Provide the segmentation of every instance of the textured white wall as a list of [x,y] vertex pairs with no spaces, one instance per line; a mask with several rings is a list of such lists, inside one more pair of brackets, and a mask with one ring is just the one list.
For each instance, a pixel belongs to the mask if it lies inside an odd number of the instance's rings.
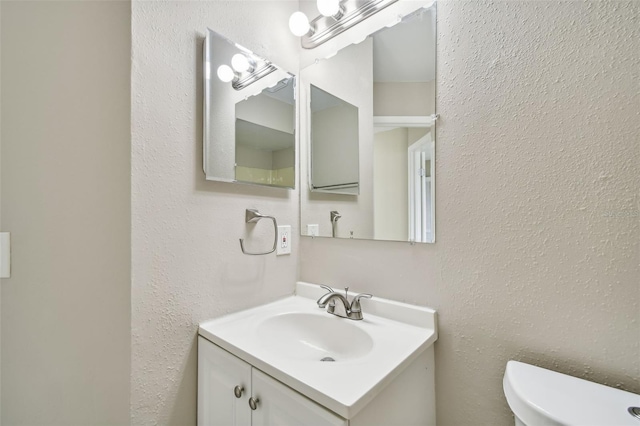
[[[297,9],[297,2],[253,1],[210,2],[186,1],[134,1],[132,5],[132,271],[132,334],[131,423],[137,425],[173,424],[180,425],[195,424],[196,409],[197,325],[201,321],[279,298],[292,293],[297,275],[298,191],[205,181],[202,169],[202,44],[207,26],[294,73],[298,67],[297,39],[287,29],[288,16]],[[238,239],[245,236],[254,249],[270,246],[272,227],[266,220],[252,226],[244,223],[245,208],[257,208],[263,213],[276,216],[280,224],[292,224],[293,255],[287,256],[248,256],[241,254]]]
[[33,424],[61,425],[126,424],[129,419],[130,337],[130,51],[130,3],[125,1],[89,2],[53,1],[1,1],[2,16],[2,101],[2,220],[0,228],[12,233],[12,277],[2,280],[2,425]]
[[440,338],[436,345],[438,425],[511,425],[512,419],[502,393],[501,381],[506,360],[517,359],[640,393],[640,247],[640,86],[640,2],[438,1],[438,61],[437,108],[443,119],[438,120],[436,154],[437,194],[437,244],[413,245],[401,243],[302,238],[300,279],[354,289],[437,308],[440,316]]

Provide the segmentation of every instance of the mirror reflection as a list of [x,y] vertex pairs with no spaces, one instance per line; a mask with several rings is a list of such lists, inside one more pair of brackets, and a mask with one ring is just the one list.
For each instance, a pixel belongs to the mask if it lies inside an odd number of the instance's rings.
[[335,193],[340,194],[359,194],[359,175],[358,108],[347,102],[311,84],[310,96],[311,126],[311,164],[310,187],[311,191]]
[[208,30],[204,48],[205,95],[204,100],[204,169],[207,180],[244,183],[287,188],[295,188],[295,80],[294,76],[265,59],[213,31]]
[[[413,11],[394,26],[382,28],[371,34],[363,41],[340,50],[335,56],[319,61],[300,71],[302,103],[310,104],[308,118],[300,118],[308,133],[301,143],[301,154],[309,162],[301,161],[301,234],[310,236],[424,242],[435,242],[435,7]],[[346,161],[345,148],[340,144],[327,142],[322,159],[316,157],[321,140],[314,138],[317,127],[345,128],[347,115],[341,115],[338,120],[318,122],[312,106],[319,86],[335,97],[357,109],[350,126],[358,129],[358,152]],[[335,176],[348,170],[357,175],[358,192],[350,193],[325,191],[318,194],[315,170],[319,160],[324,161]]]
[[404,235],[410,242],[433,242],[434,238],[432,223],[434,205],[432,184],[434,173],[434,165],[435,146],[431,132],[431,127],[414,127],[409,123],[398,122],[378,124],[375,128],[373,157],[374,156],[373,178],[374,198],[374,239],[391,240],[399,240]]

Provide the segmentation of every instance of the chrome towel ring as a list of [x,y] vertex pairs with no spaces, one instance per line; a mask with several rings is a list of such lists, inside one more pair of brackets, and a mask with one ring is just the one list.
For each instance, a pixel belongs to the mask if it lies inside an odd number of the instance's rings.
[[277,222],[275,218],[276,217],[264,215],[260,213],[255,209],[246,209],[245,216],[245,223],[255,223],[262,219],[270,219],[273,221],[274,229],[274,239],[273,246],[270,251],[263,252],[259,253],[254,253],[246,251],[244,247],[244,239],[241,238],[239,239],[241,248],[243,254],[250,255],[266,255],[272,253],[276,250],[277,244],[277,236],[278,232]]

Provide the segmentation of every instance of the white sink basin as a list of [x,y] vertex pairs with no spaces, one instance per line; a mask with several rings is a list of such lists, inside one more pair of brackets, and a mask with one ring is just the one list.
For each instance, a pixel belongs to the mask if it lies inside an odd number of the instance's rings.
[[[199,329],[200,335],[304,395],[347,419],[351,419],[437,339],[435,310],[377,298],[362,300],[364,318],[360,321],[336,317],[317,307],[316,300],[326,292],[316,285],[297,282],[296,295],[271,303],[202,323]],[[333,358],[336,362],[320,361],[325,357]],[[336,380],[342,377],[348,377],[348,380]]]
[[355,322],[331,315],[319,310],[315,313],[284,313],[267,318],[257,326],[258,335],[265,349],[284,357],[308,361],[340,361],[356,359],[369,354],[373,347],[373,338],[365,331],[351,323]]

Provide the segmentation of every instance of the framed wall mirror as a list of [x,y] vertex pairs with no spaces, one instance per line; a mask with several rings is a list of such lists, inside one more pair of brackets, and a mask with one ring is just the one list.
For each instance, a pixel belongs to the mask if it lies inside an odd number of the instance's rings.
[[[427,8],[417,7],[392,25],[378,27],[362,41],[348,46],[325,59],[318,60],[300,71],[301,93],[301,126],[304,130],[301,140],[301,234],[306,236],[402,241],[426,243],[435,243],[435,118],[436,4]],[[358,129],[358,149],[355,155],[345,155],[349,149],[334,140],[327,143],[318,159],[318,145],[325,142],[313,137],[320,122],[314,112],[314,100],[320,87],[323,92],[355,108],[350,126]],[[324,168],[337,176],[345,170],[357,171],[357,176],[350,178],[357,182],[357,192],[335,191],[318,191],[316,172],[318,160],[324,162]],[[343,114],[335,121],[322,120],[321,125],[331,129],[344,128],[347,115]],[[379,13],[394,14],[392,7]]]
[[295,132],[296,124],[295,97],[295,77],[281,68],[212,30],[208,30],[204,46],[204,150],[203,167],[207,180],[252,184],[291,189],[295,187]]

